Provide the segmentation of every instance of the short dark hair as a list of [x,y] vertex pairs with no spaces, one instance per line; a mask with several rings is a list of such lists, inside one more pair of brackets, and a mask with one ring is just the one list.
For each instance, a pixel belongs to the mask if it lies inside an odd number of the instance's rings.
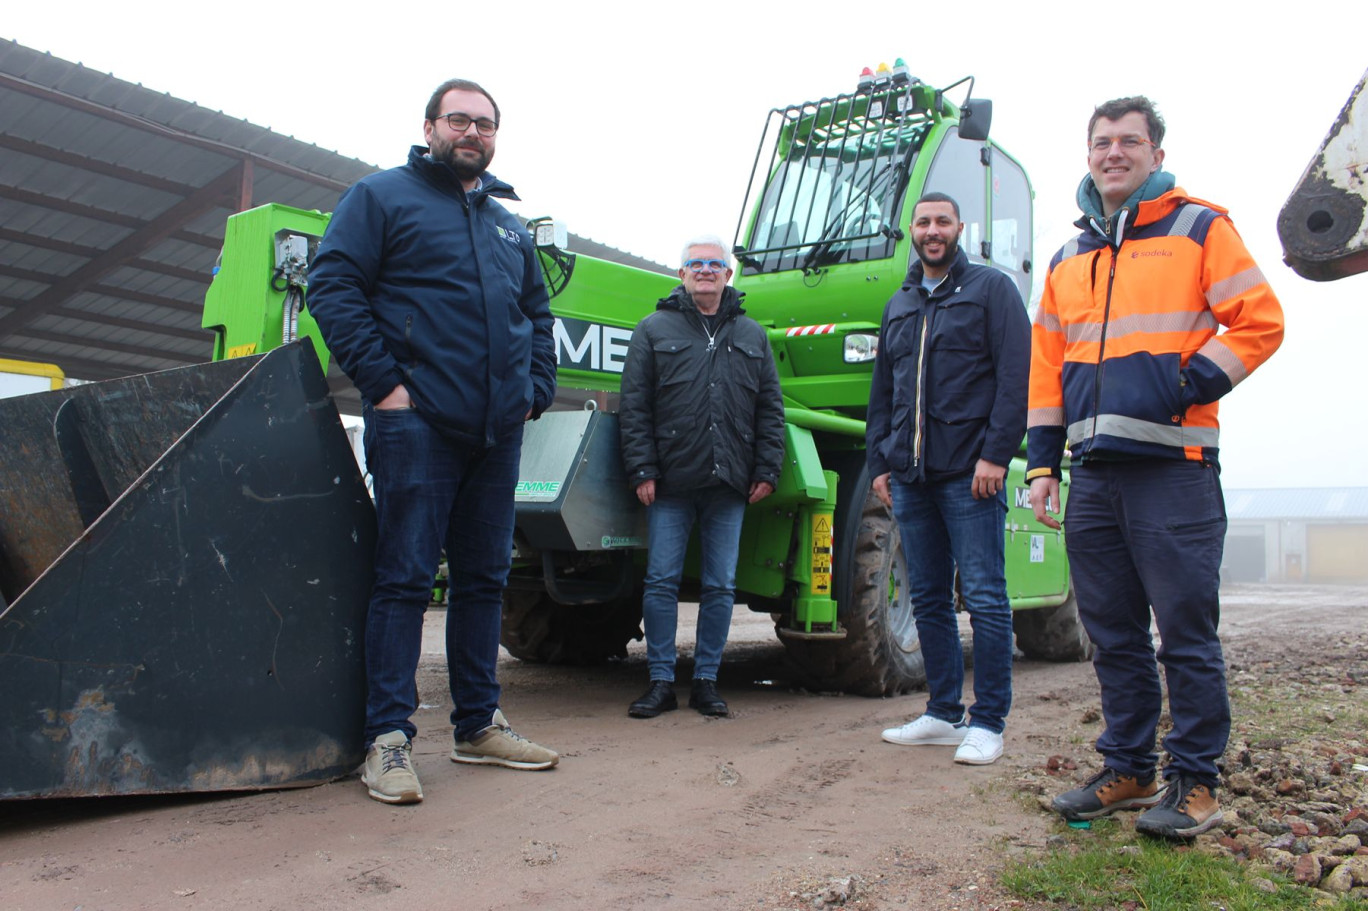
[[1156,148],[1161,147],[1166,128],[1162,117],[1148,98],[1142,95],[1114,99],[1103,103],[1095,109],[1088,123],[1088,139],[1091,143],[1094,126],[1099,119],[1117,120],[1129,113],[1136,112],[1143,114],[1146,120],[1150,140]]
[[[962,221],[960,209],[956,200],[947,194],[941,192],[931,191],[923,194],[917,201],[916,205],[926,202],[938,202],[949,203],[952,207],[957,221]],[[914,214],[916,207],[914,204]]]
[[488,91],[478,84],[469,80],[454,78],[446,81],[436,88],[429,100],[425,112],[425,118],[429,121],[435,121],[441,114],[441,101],[447,92],[454,90],[480,93],[488,99],[494,110],[494,118],[496,125],[500,122],[500,113],[498,105]]

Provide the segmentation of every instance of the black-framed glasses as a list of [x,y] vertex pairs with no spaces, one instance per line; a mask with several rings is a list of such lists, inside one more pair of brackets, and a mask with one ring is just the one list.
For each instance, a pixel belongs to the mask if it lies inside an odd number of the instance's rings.
[[1091,153],[1105,153],[1109,152],[1113,144],[1119,143],[1122,149],[1126,151],[1136,151],[1144,145],[1155,145],[1151,140],[1133,134],[1110,138],[1100,137],[1093,139],[1089,145]]
[[682,266],[685,269],[695,273],[699,273],[707,270],[715,272],[725,271],[729,265],[724,261],[716,259],[691,259],[684,262]]
[[458,134],[464,134],[473,123],[479,135],[487,137],[494,136],[498,129],[498,122],[485,118],[473,118],[466,114],[458,112],[438,115],[437,120],[445,120],[452,131]]

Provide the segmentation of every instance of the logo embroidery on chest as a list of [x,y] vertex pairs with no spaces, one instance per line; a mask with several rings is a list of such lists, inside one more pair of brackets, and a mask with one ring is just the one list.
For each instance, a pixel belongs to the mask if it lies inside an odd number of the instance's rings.
[[515,244],[520,243],[520,238],[517,233],[496,225],[495,229],[500,237]]

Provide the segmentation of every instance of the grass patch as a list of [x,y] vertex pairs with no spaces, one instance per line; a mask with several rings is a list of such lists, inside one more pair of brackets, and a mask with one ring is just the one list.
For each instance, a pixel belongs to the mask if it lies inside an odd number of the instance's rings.
[[1271,911],[1315,908],[1319,911],[1363,911],[1363,902],[1348,898],[1333,900],[1325,894],[1299,887],[1279,877],[1269,877],[1276,891],[1270,892],[1255,883],[1261,877],[1229,859],[1206,855],[1188,847],[1137,837],[1131,827],[1121,827],[1114,819],[1095,820],[1090,830],[1066,829],[1068,841],[1033,860],[1008,865],[1001,883],[1017,898],[1054,903],[1084,911],[1097,909],[1143,909],[1147,911]]

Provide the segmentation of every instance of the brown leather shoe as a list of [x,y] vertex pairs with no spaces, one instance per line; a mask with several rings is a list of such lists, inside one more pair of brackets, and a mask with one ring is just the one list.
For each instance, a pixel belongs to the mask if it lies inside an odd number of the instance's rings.
[[1089,820],[1121,810],[1154,806],[1161,801],[1163,788],[1153,776],[1144,782],[1131,775],[1124,775],[1111,768],[1107,767],[1087,781],[1082,787],[1063,793],[1055,798],[1051,806],[1067,820],[1076,821]]
[[1223,815],[1218,802],[1211,788],[1189,775],[1181,773],[1170,777],[1166,794],[1159,804],[1141,815],[1136,821],[1136,831],[1148,835],[1172,839],[1188,839],[1211,829],[1223,821]]

